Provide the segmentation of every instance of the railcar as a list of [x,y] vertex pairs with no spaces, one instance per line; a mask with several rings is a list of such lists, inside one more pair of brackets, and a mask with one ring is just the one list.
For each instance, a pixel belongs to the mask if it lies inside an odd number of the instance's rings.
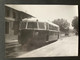
[[37,48],[38,48],[47,44],[51,42],[56,41],[59,39],[59,26],[48,21],[41,21],[35,18],[31,18],[29,19],[25,18],[21,20],[23,21],[20,22],[19,33],[19,37],[18,38],[19,42],[22,46],[26,46],[27,49],[31,50]]

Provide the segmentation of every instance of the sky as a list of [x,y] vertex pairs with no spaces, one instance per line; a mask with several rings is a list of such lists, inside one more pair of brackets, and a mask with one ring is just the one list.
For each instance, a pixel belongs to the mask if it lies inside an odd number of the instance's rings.
[[46,20],[53,21],[55,19],[61,18],[60,19],[62,18],[66,20],[70,23],[70,27],[71,29],[74,27],[71,26],[73,18],[75,17],[73,16],[78,16],[78,5],[7,5],[6,3],[6,5],[15,9],[21,11],[25,12],[39,19],[40,20]]

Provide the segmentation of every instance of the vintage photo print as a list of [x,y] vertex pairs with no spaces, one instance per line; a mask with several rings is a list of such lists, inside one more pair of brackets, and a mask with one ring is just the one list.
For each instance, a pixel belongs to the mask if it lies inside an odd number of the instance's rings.
[[5,52],[6,50],[5,56],[9,58],[22,58],[43,57],[59,57],[74,56],[78,56],[78,5],[38,5],[18,4],[19,5],[15,4],[5,4]]

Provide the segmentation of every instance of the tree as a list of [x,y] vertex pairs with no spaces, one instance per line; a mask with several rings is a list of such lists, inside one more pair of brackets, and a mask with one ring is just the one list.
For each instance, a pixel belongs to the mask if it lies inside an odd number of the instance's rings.
[[68,20],[62,19],[56,19],[52,22],[54,23],[58,25],[59,25],[60,29],[60,31],[65,33],[65,36],[69,31],[69,26],[70,24],[66,21]]
[[78,18],[79,17],[75,16],[72,22],[72,25],[76,31],[76,35],[78,32]]

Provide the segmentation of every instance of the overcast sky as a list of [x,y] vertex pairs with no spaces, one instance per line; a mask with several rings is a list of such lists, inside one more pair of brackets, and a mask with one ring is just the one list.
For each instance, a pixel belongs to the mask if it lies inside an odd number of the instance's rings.
[[71,24],[74,17],[74,16],[78,16],[78,5],[6,5],[13,8],[27,13],[41,20],[48,20],[53,21],[54,19],[63,18],[67,20],[70,24],[70,28],[72,28]]

